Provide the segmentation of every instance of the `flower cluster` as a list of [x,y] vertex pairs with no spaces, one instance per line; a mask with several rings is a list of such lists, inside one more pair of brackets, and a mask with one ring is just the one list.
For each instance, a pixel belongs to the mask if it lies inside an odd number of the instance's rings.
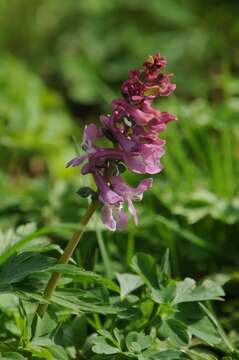
[[[99,198],[103,205],[101,215],[103,223],[111,230],[122,229],[127,225],[127,217],[123,207],[126,202],[135,223],[137,224],[137,216],[133,201],[141,200],[144,192],[152,186],[152,178],[143,180],[136,188],[132,188],[125,183],[120,175],[126,168],[132,172],[142,174],[156,174],[162,170],[160,159],[164,153],[164,140],[159,139],[159,133],[165,129],[168,122],[177,119],[174,115],[154,109],[151,105],[156,97],[167,96],[175,90],[176,85],[171,82],[172,74],[165,74],[161,71],[166,64],[166,60],[158,53],[154,56],[149,56],[140,70],[131,70],[129,79],[122,84],[121,90],[123,97],[112,101],[112,114],[100,116],[101,128],[97,128],[95,124],[91,124],[85,127],[82,148],[86,154],[72,159],[66,166],[74,166],[83,165],[81,172],[83,175],[91,173],[97,186]],[[112,148],[96,146],[97,138],[106,138],[112,142]]]

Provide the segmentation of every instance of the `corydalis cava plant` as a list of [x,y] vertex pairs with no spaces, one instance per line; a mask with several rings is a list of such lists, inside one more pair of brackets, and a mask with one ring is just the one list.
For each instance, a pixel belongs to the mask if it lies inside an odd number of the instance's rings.
[[[164,131],[168,122],[177,119],[174,115],[156,110],[152,106],[154,99],[161,96],[167,96],[175,89],[176,85],[171,83],[172,74],[163,74],[162,71],[167,61],[158,54],[148,57],[140,70],[131,70],[130,78],[123,83],[121,90],[123,97],[112,101],[112,115],[102,115],[100,119],[102,126],[98,129],[94,123],[85,127],[82,147],[86,155],[77,157],[70,161],[66,166],[75,166],[82,165],[81,171],[83,175],[92,174],[98,190],[96,198],[92,201],[81,220],[79,229],[68,243],[59,261],[60,264],[67,264],[79,242],[87,224],[100,202],[103,203],[101,214],[103,223],[111,230],[124,228],[127,223],[127,216],[123,207],[126,202],[135,223],[137,223],[137,213],[132,201],[142,200],[144,192],[152,186],[152,178],[142,180],[136,188],[129,187],[123,180],[120,174],[125,168],[134,173],[145,174],[156,174],[162,170],[160,159],[164,152],[163,148],[166,141],[159,139],[159,133]],[[61,274],[55,271],[51,277],[44,292],[45,303],[39,304],[32,322],[32,338],[36,332],[38,317],[43,317]],[[112,142],[112,148],[100,147],[96,145],[96,140],[100,138],[106,138]]]
[[[152,186],[152,179],[150,178],[141,181],[137,187],[133,188],[127,185],[119,174],[126,168],[131,172],[142,174],[157,174],[163,169],[160,160],[164,153],[164,147],[165,141],[159,138],[160,132],[164,131],[168,122],[177,119],[174,115],[154,109],[151,104],[158,97],[170,95],[177,86],[171,82],[172,74],[164,74],[162,70],[166,64],[166,60],[158,53],[154,56],[149,56],[140,70],[131,70],[130,78],[123,83],[121,88],[122,98],[112,101],[112,114],[100,116],[101,127],[97,128],[95,124],[90,124],[85,127],[82,148],[86,154],[72,159],[66,166],[76,166],[83,165],[81,171],[82,175],[92,174],[98,190],[99,199],[103,204],[101,215],[102,221],[110,230],[123,229],[127,224],[127,216],[124,210],[124,204],[126,203],[136,225],[137,223],[137,213],[132,201],[142,200],[143,193]],[[112,148],[97,146],[95,141],[99,138],[106,138],[112,142]]]

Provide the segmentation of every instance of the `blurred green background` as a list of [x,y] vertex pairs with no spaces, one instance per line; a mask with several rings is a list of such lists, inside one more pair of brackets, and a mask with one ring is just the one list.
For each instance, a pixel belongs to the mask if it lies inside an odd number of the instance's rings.
[[[163,56],[168,58],[167,71],[175,73],[176,94],[157,103],[159,109],[174,112],[180,120],[170,125],[164,135],[167,141],[163,173],[155,176],[153,189],[138,206],[140,222],[138,228],[130,224],[127,231],[112,234],[102,227],[98,218],[93,221],[80,246],[78,261],[86,268],[107,272],[104,264],[110,262],[112,271],[121,271],[127,268],[133,253],[139,250],[153,254],[159,259],[166,248],[170,248],[174,274],[179,277],[187,275],[198,278],[211,274],[220,278],[226,285],[229,303],[221,306],[226,328],[239,328],[237,315],[233,310],[238,306],[239,224],[239,46],[239,1],[213,0],[209,2],[194,0],[89,0],[85,1],[67,0],[0,0],[0,223],[2,240],[19,225],[34,222],[39,227],[50,224],[67,223],[77,223],[88,203],[76,195],[76,190],[91,179],[83,179],[78,169],[65,169],[65,163],[75,155],[75,146],[72,135],[79,144],[84,123],[98,121],[99,114],[110,111],[110,101],[119,95],[120,83],[127,78],[129,69],[138,67],[148,55],[160,51]],[[138,181],[138,177],[127,174],[128,180],[133,184]],[[63,244],[64,238],[56,235],[53,240]]]

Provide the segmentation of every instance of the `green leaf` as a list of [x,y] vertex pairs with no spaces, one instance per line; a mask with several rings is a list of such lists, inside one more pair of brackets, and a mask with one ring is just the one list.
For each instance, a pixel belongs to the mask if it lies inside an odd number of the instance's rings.
[[148,286],[157,288],[158,286],[157,266],[154,258],[151,256],[144,253],[137,253],[133,258],[131,264],[132,269],[139,275],[143,282],[147,284]]
[[15,352],[7,352],[2,355],[4,356],[1,356],[1,360],[26,360],[27,358],[20,354]]
[[0,260],[5,253],[19,242],[23,238],[36,231],[36,224],[34,223],[29,223],[27,224],[18,226],[16,229],[11,228],[4,232],[0,229],[0,241],[1,245],[0,254]]
[[178,313],[176,313],[177,318],[184,322],[188,326],[188,330],[190,334],[204,341],[208,344],[212,346],[220,343],[221,339],[219,334],[217,330],[208,317],[206,317],[200,307],[197,303],[184,303],[178,306]]
[[93,343],[94,345],[92,347],[93,352],[97,353],[98,354],[102,354],[109,355],[116,354],[121,352],[118,348],[108,344],[106,340],[106,339],[101,336],[100,336],[93,339]]
[[32,342],[27,345],[27,350],[31,352],[37,357],[52,360],[65,360],[69,359],[68,355],[66,351],[62,346],[55,344],[53,340],[49,337],[45,337],[41,336],[43,337],[38,337],[34,338]]
[[135,331],[127,334],[125,341],[127,347],[129,351],[130,352],[134,353],[138,353],[150,347],[152,342],[152,341],[151,337],[141,332],[139,333]]
[[115,343],[115,340],[112,334],[108,331],[104,329],[100,329],[99,331],[98,329],[98,333],[104,338],[114,343]]
[[51,318],[48,313],[45,313],[43,318],[38,317],[37,326],[35,334],[36,337],[41,337],[50,333],[56,328],[57,324],[57,322]]
[[113,333],[119,347],[120,349],[123,341],[124,336],[123,336],[118,328],[115,328],[113,331]]
[[27,344],[26,348],[23,349],[27,351],[32,355],[34,355],[34,357],[46,360],[52,360],[52,356],[49,350],[40,346],[35,345],[33,342]]
[[124,338],[124,337],[119,330],[120,329],[115,328],[113,331],[113,334],[112,334],[108,331],[104,329],[102,329],[98,330],[98,333],[105,339],[107,343],[109,343],[114,346],[120,350],[121,350]]
[[47,347],[47,348],[50,352],[53,357],[54,360],[65,360],[69,359],[69,358],[66,351],[62,346],[54,344]]
[[107,288],[118,293],[120,292],[120,290],[117,284],[113,281],[94,272],[85,270],[73,265],[69,264],[57,264],[48,269],[54,272],[59,272],[68,276],[74,279],[74,281],[78,281],[84,283],[98,283],[103,285]]
[[[18,237],[15,239],[14,237],[14,244],[13,244],[5,249],[5,251],[1,254],[0,259],[0,265],[4,263],[9,258],[22,249],[28,244],[32,241],[42,236],[47,235],[53,233],[68,233],[76,228],[74,226],[66,224],[61,224],[53,226],[47,226],[33,232],[29,233],[29,230],[33,228],[33,224],[27,224],[24,228],[24,233],[21,226],[20,229],[20,234],[17,227],[18,234],[17,232]],[[11,242],[13,241],[12,239]]]
[[49,353],[50,359],[59,360],[65,360],[69,359],[69,358],[65,349],[61,346],[54,343],[53,339],[52,339],[48,337],[42,337],[37,337],[28,345],[30,348],[37,349],[40,351],[45,348]]
[[45,271],[49,269],[55,262],[55,259],[47,257],[42,255],[36,254],[30,252],[26,252],[12,257],[1,267],[0,272],[0,285],[10,284],[18,282],[22,279],[34,272]]
[[116,274],[116,276],[120,285],[120,295],[122,300],[130,293],[136,289],[143,285],[143,284],[140,277],[136,275],[125,273],[123,274]]
[[176,319],[170,318],[172,319],[169,319],[163,320],[162,324],[158,330],[159,334],[165,338],[165,339],[169,339],[172,344],[177,347],[179,347],[187,345],[189,341],[189,336],[187,330],[187,326],[182,322]]
[[172,302],[173,298],[174,299],[176,291],[176,282],[172,282],[172,281],[165,287],[161,287],[161,289],[160,290],[156,289],[152,289],[151,297],[153,301],[158,303],[160,304],[164,304]]
[[[62,326],[60,331],[61,337],[61,341],[57,343],[61,343],[65,348],[68,347],[83,347],[87,337],[87,322],[86,315],[82,314],[84,315],[76,316],[74,318],[70,317],[69,318]],[[79,334],[80,332],[81,336],[79,338]]]
[[188,358],[185,353],[182,352],[177,350],[164,350],[166,351],[162,351],[158,352],[156,356],[149,359],[156,360],[183,360],[188,359]]
[[115,314],[124,309],[123,307],[112,305],[107,301],[102,298],[97,300],[96,297],[93,301],[92,297],[87,298],[87,292],[91,296],[92,293],[87,291],[84,297],[76,295],[82,293],[77,289],[65,289],[57,290],[52,297],[52,302],[56,304],[69,309],[78,314],[83,312],[90,313],[95,313],[93,312],[104,314]]
[[234,348],[231,343],[223,329],[221,325],[218,321],[216,317],[205,305],[200,302],[199,305],[204,312],[212,322],[216,328],[221,337],[222,340],[230,352],[233,352],[234,350]]
[[221,300],[221,297],[225,295],[223,289],[216,283],[211,280],[205,280],[201,285],[197,286],[194,280],[187,277],[185,280],[177,283],[176,290],[176,295],[173,301],[174,305],[185,302],[203,301],[210,300]]
[[163,259],[160,266],[160,272],[159,281],[160,283],[164,280],[165,276],[166,278],[170,278],[171,276],[170,256],[170,254],[169,249],[167,249],[163,257]]
[[212,346],[220,343],[221,341],[220,336],[211,322],[207,317],[203,317],[203,318],[189,325],[188,328],[189,332],[196,337],[204,341],[208,344]]
[[209,353],[204,350],[203,350],[197,349],[199,350],[188,350],[187,353],[190,357],[190,359],[195,360],[217,360],[217,358],[211,353]]
[[31,342],[30,345],[34,347],[35,346],[43,347],[47,347],[53,344],[53,343],[52,339],[48,336],[43,336],[39,337],[34,337]]

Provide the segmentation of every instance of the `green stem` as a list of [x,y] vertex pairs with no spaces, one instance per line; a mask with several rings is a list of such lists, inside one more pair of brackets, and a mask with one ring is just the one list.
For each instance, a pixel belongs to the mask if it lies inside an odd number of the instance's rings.
[[[67,264],[78,244],[83,234],[88,223],[95,211],[99,204],[99,200],[95,200],[91,202],[91,203],[85,213],[85,214],[81,220],[80,225],[81,225],[80,229],[75,232],[72,238],[68,243],[61,257],[58,262],[60,264]],[[36,330],[37,325],[38,317],[42,318],[48,306],[53,293],[62,274],[56,272],[52,274],[50,279],[44,292],[44,297],[47,302],[40,304],[37,309],[32,322],[32,337],[34,337]]]

